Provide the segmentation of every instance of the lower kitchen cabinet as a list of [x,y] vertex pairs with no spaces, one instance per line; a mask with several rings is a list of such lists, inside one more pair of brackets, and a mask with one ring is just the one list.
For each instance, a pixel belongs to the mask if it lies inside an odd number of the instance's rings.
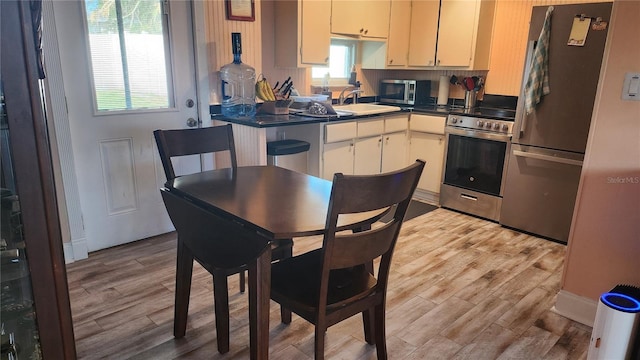
[[442,180],[442,172],[445,146],[444,148],[445,139],[443,134],[435,134],[416,132],[412,132],[410,143],[410,158],[415,159],[419,158],[425,161],[426,165],[417,187],[424,190],[434,193],[439,193]]
[[343,141],[325,144],[324,145],[322,156],[322,177],[329,180],[333,180],[333,174],[338,173],[342,173],[346,175],[352,175],[354,172],[354,148],[355,148],[353,140],[349,140],[347,141]]
[[435,116],[419,114],[411,114],[410,127],[409,154],[409,159],[415,159],[419,158],[425,160],[426,164],[417,187],[421,191],[426,192],[427,196],[432,197],[430,200],[435,200],[440,192],[440,187],[442,180],[442,175],[444,162],[445,142],[445,137],[444,130],[446,118],[441,116]]
[[380,160],[382,156],[382,138],[379,134],[378,136],[365,138],[360,138],[355,141],[354,168],[354,174],[359,175],[375,174],[380,173]]
[[[389,172],[403,168],[408,165],[407,156],[407,147],[408,149],[407,135],[406,131],[404,132],[400,132],[383,135],[382,142],[382,149],[383,149],[381,157],[382,160],[381,165],[381,172]],[[412,161],[416,159],[415,158],[408,160]]]
[[332,179],[335,172],[341,172],[345,174],[355,174],[359,175],[376,174],[400,169],[407,166],[408,142],[407,134],[408,126],[408,114],[396,114],[340,123],[324,124],[324,141],[321,153],[321,164],[322,169],[321,176],[326,179]]

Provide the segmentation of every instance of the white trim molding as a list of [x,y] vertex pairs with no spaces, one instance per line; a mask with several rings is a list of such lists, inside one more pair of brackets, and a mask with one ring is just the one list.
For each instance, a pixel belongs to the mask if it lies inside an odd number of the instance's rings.
[[551,310],[558,314],[588,326],[594,327],[593,326],[595,319],[597,307],[597,301],[576,295],[565,290],[560,290],[557,297],[556,304]]

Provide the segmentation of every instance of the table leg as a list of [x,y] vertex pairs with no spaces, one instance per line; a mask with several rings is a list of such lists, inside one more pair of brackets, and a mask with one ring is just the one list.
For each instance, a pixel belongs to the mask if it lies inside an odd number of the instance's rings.
[[174,329],[174,337],[180,338],[185,337],[188,312],[193,266],[193,255],[190,251],[178,237],[177,248],[176,282],[175,287]]
[[271,247],[267,246],[265,251],[249,267],[248,275],[249,289],[249,306],[250,328],[250,358],[254,360],[261,359],[268,359],[269,355],[269,316],[270,294],[271,272]]

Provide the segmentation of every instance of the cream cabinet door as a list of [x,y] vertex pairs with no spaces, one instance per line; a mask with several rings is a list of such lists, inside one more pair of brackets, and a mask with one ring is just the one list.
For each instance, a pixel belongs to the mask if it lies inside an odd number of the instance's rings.
[[331,33],[353,35],[364,37],[385,38],[388,36],[389,24],[390,0],[373,0],[369,1],[355,0],[333,0],[331,12]]
[[300,0],[302,5],[301,18],[301,26],[300,55],[302,64],[327,64],[329,59],[331,16],[331,0]]
[[331,32],[337,34],[360,35],[362,31],[364,31],[362,22],[363,16],[361,9],[362,5],[360,1],[346,0],[332,0],[331,21]]
[[408,62],[408,66],[434,66],[436,57],[436,44],[438,32],[438,25],[439,5],[439,1],[413,1],[412,5]]
[[323,156],[323,170],[322,177],[328,180],[332,180],[335,173],[339,172],[348,175],[352,175],[354,171],[354,144],[352,140],[338,142],[325,144],[324,143]]
[[409,49],[411,10],[411,0],[391,0],[389,32],[387,43],[387,67],[406,66]]
[[[407,132],[396,132],[398,133],[384,134],[383,138],[381,172],[388,172],[401,169],[407,166]],[[416,159],[411,159],[412,161]]]
[[284,0],[273,2],[275,22],[274,27],[275,34],[274,49],[274,62],[277,67],[287,68],[306,67],[314,65],[326,65],[329,58],[330,44],[331,0]]
[[380,174],[380,166],[382,151],[382,137],[379,135],[372,137],[356,139],[355,149],[354,174],[359,175]]
[[441,6],[438,35],[437,54],[436,66],[454,66],[467,67],[471,65],[473,46],[474,29],[476,26],[476,7],[479,6],[478,1],[460,0],[441,0]]
[[417,187],[420,189],[429,191],[433,193],[440,193],[440,187],[442,180],[442,174],[444,161],[445,141],[445,134],[436,134],[417,132],[411,132],[411,136],[409,148],[409,159],[419,159],[425,160],[426,164]]
[[361,1],[362,8],[361,9],[361,13],[363,16],[363,22],[364,32],[361,36],[375,38],[387,38],[389,33],[390,11],[390,0],[372,0],[368,1]]

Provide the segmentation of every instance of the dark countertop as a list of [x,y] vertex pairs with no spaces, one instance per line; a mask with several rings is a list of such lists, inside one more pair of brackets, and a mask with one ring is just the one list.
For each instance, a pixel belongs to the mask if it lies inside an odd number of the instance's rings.
[[[328,122],[341,121],[366,118],[380,116],[381,114],[358,116],[345,115],[339,116],[335,115],[331,116],[316,117],[295,115],[291,114],[287,115],[278,115],[262,114],[258,113],[255,117],[239,118],[228,118],[220,115],[220,105],[211,105],[210,108],[211,119],[259,128],[276,127]],[[402,110],[398,112],[411,112],[442,116],[446,116],[453,111],[460,111],[460,107],[453,102],[445,106],[428,105],[426,106],[400,106]],[[485,100],[477,105],[481,106],[502,107],[515,109],[515,103],[518,97],[511,97],[495,95],[485,95]],[[375,101],[374,97],[364,98],[362,102],[368,102]],[[435,98],[433,102],[435,105]]]
[[356,119],[363,119],[388,114],[392,114],[406,112],[418,112],[445,116],[449,114],[449,109],[437,109],[434,107],[425,107],[423,108],[403,108],[401,111],[389,113],[358,116],[346,115],[330,115],[319,117],[304,116],[291,114],[285,115],[258,114],[254,117],[238,118],[229,118],[217,113],[211,113],[211,119],[258,128],[276,127],[297,125],[341,121]]

